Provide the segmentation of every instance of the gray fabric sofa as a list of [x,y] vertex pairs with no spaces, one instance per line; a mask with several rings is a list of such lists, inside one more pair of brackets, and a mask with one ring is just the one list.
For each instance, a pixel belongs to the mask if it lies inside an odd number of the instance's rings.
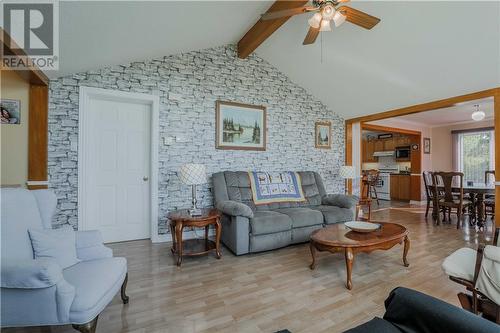
[[340,194],[327,194],[322,179],[318,173],[309,171],[299,172],[306,202],[291,202],[267,204],[256,206],[253,201],[248,172],[244,171],[224,171],[212,175],[214,189],[215,207],[223,213],[222,222],[222,242],[237,255],[274,249],[297,243],[305,242],[309,240],[311,232],[327,225],[354,220],[357,198]]

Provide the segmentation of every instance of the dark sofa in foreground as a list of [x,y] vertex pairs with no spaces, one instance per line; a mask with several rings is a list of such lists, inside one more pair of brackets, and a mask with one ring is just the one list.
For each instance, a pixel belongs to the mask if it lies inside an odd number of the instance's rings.
[[391,292],[385,303],[386,312],[382,318],[376,317],[370,321],[345,332],[346,333],[414,333],[420,332],[429,333],[500,333],[500,326],[496,324],[455,306],[420,292],[402,287],[398,287]]

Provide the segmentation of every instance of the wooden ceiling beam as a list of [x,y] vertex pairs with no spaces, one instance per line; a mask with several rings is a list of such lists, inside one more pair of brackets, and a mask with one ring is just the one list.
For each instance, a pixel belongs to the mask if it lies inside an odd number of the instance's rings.
[[[238,58],[244,59],[247,57],[270,36],[287,21],[291,17],[285,17],[277,19],[264,21],[260,19],[255,24],[243,37],[238,43]],[[297,0],[277,0],[268,10],[266,13],[295,8],[303,6],[309,1]]]
[[[29,56],[20,48],[17,45],[11,38],[9,34],[0,27],[0,43],[1,48],[0,53],[0,62],[1,60],[0,70],[13,70],[27,82],[34,85],[43,86],[48,86],[49,82],[48,77],[40,70],[36,68],[31,69],[21,70],[10,67],[4,66],[3,54],[15,56],[21,60]],[[11,45],[17,46],[12,49]]]

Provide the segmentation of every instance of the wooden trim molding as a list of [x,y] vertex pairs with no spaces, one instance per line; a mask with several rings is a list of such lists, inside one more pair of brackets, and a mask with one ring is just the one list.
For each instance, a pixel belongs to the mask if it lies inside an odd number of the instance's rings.
[[[350,166],[352,166],[352,128],[353,128],[352,124],[346,124],[345,135],[345,165]],[[348,179],[346,184],[348,193],[352,194],[353,187],[353,183],[351,179]]]
[[494,96],[499,87],[486,90],[480,91],[468,94],[444,99],[397,109],[379,113],[348,119],[345,121],[348,123],[361,122],[365,122],[390,118],[405,115],[438,109],[449,107],[451,107],[457,104],[470,101]]
[[391,127],[375,125],[372,124],[362,123],[361,126],[363,130],[369,130],[387,132],[391,132],[403,134],[414,135],[421,135],[421,132],[417,131]]
[[[2,58],[1,64],[3,64],[3,54],[15,55],[18,59],[24,59],[28,56],[22,49],[18,47],[15,41],[13,41],[9,34],[4,30],[0,26],[0,37],[1,47],[4,52],[0,52]],[[20,75],[25,81],[30,83],[30,84],[46,86],[49,84],[49,79],[41,70],[37,69],[30,70],[16,70],[16,73]],[[1,70],[10,70],[3,66]],[[16,48],[11,48],[12,45],[17,46]]]
[[29,93],[29,123],[28,127],[29,131],[28,138],[28,180],[27,185],[29,189],[47,188],[47,184],[40,184],[34,185],[33,182],[47,182],[48,178],[48,174],[47,170],[48,166],[48,86],[31,85]]
[[[29,99],[29,113],[28,117],[29,121],[28,130],[28,174],[27,187],[30,189],[40,189],[47,188],[48,184],[48,174],[47,172],[48,162],[48,91],[49,79],[42,71],[36,68],[29,70],[18,70],[1,65],[0,70],[10,70],[14,71],[23,79],[30,84]],[[0,44],[2,51],[0,55],[1,59],[1,64],[3,64],[3,53],[13,55],[20,59],[24,59],[27,55],[12,39],[10,35],[0,27]]]

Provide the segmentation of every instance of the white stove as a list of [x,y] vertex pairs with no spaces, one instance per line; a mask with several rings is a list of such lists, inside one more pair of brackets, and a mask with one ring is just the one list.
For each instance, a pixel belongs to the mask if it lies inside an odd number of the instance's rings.
[[386,200],[391,200],[390,193],[390,177],[391,173],[399,173],[399,165],[385,165],[379,167],[379,182],[375,185],[379,199]]

